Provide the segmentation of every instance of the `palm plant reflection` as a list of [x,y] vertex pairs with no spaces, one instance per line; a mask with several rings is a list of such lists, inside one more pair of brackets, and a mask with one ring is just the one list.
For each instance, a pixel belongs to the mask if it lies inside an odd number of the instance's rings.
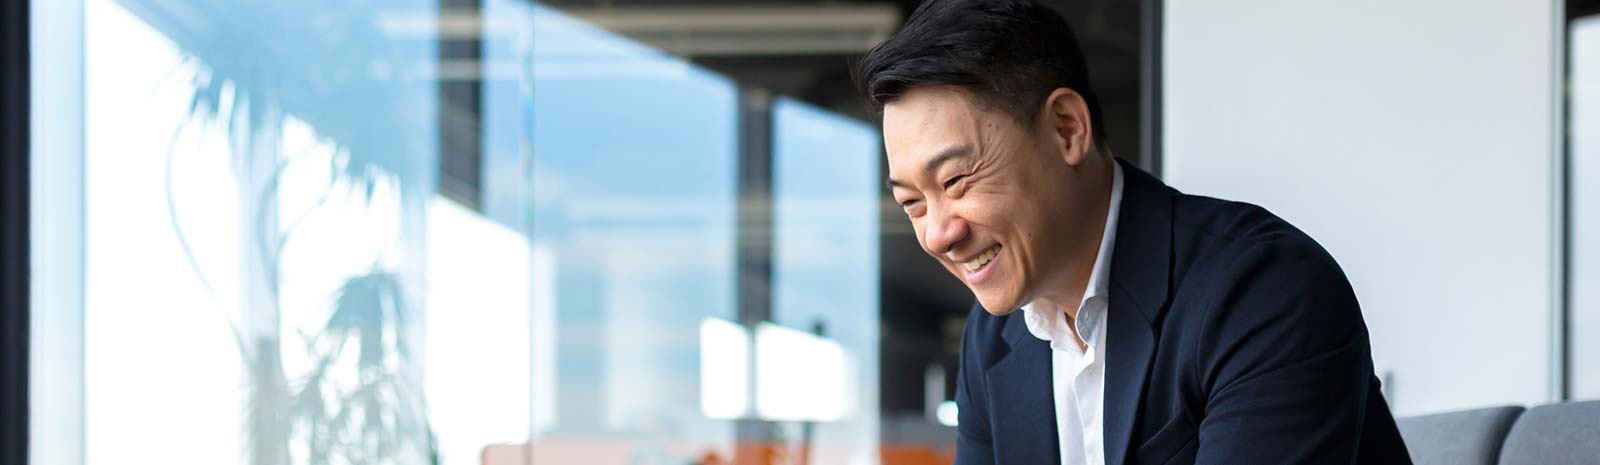
[[[237,253],[241,280],[237,316],[228,321],[246,368],[245,454],[252,465],[437,462],[421,387],[420,317],[426,205],[434,180],[437,116],[436,43],[383,28],[411,17],[430,18],[436,7],[423,0],[391,2],[290,0],[262,1],[184,0],[117,0],[123,6],[172,40],[195,70],[188,125],[212,122],[224,125],[240,213],[236,220],[245,240]],[[367,209],[390,208],[398,218],[395,247],[379,248],[370,271],[347,276],[331,299],[331,309],[283,307],[284,252],[294,246],[307,215],[279,224],[285,172],[298,158],[283,155],[284,126],[293,119],[311,126],[319,140],[336,148],[325,185],[308,211],[324,208],[341,185]],[[167,198],[173,229],[197,277],[217,296],[213,275],[202,268],[185,230],[172,182],[174,159],[169,151]],[[326,314],[319,325],[286,325],[285,313]],[[308,370],[286,368],[285,358],[311,360]],[[387,195],[398,202],[373,202]]]

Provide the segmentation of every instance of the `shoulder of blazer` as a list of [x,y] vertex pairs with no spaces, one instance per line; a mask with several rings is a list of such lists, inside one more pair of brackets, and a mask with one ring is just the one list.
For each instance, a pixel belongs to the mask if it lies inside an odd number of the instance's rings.
[[1003,331],[1009,319],[1021,311],[1017,310],[1005,315],[997,316],[990,313],[979,304],[974,304],[967,317],[963,334],[962,351],[975,351],[971,354],[963,354],[963,360],[971,355],[973,360],[980,361],[982,366],[969,368],[976,368],[981,371],[992,365],[1006,354],[1010,347],[1003,340]]

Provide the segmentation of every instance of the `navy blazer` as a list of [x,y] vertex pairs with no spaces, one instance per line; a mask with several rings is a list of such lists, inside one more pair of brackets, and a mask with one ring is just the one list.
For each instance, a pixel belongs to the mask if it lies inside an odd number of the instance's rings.
[[[1410,460],[1374,374],[1367,331],[1355,295],[1336,261],[1306,234],[1257,206],[1183,194],[1124,162],[1124,189],[1112,259],[1106,334],[1103,422],[1106,463],[1163,465],[1410,464]],[[956,465],[1034,465],[1059,463],[1059,444],[1053,406],[1051,348],[1028,332],[1019,311],[997,317],[976,306],[966,321],[955,397],[959,407]]]

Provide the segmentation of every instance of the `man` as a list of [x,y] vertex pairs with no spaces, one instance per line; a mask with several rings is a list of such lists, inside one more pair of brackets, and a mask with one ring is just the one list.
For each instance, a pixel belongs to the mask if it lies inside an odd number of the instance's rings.
[[1025,0],[929,0],[913,14],[904,28],[857,62],[858,81],[881,112],[892,193],[908,215],[923,249],[970,287],[979,302],[966,321],[957,386],[957,464],[1356,464],[1411,463],[1373,372],[1368,336],[1354,293],[1334,259],[1307,235],[1257,206],[1183,194],[1111,155],[1083,60],[1067,23],[1048,8]]

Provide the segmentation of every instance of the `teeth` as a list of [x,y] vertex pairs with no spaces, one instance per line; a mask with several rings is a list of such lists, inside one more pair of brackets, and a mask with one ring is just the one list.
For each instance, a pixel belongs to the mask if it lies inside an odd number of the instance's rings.
[[974,271],[985,265],[994,258],[997,254],[999,246],[997,245],[992,247],[972,260],[967,262],[962,263],[963,268],[969,272]]

